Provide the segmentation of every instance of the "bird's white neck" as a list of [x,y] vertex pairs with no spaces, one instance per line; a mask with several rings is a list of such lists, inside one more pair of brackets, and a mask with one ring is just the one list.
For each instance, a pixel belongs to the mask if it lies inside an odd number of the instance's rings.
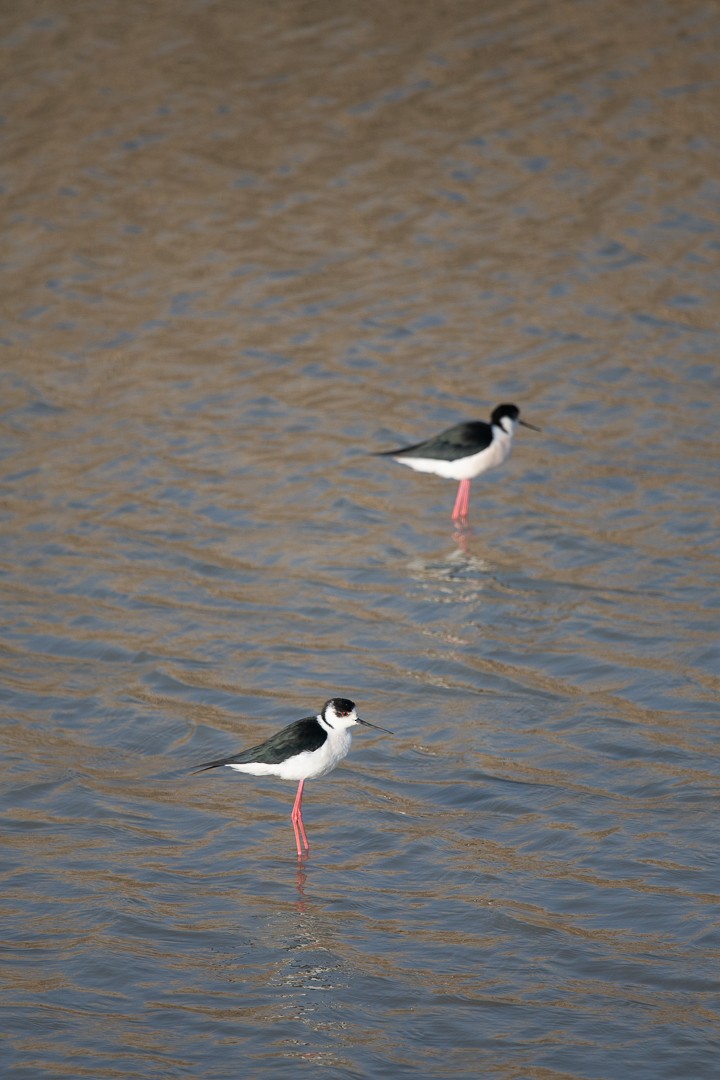
[[511,440],[516,430],[517,422],[507,416],[503,416],[497,423],[493,423],[492,426],[494,437],[500,440]]

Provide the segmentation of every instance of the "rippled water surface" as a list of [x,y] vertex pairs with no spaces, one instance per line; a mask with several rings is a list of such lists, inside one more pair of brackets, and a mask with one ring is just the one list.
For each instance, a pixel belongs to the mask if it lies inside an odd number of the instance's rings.
[[[3,784],[2,1076],[10,1078],[487,1077],[515,1080],[702,1080],[716,1076],[720,1035],[720,873],[718,869],[718,287],[720,283],[719,23],[712,4],[584,2],[336,3],[41,1],[4,7],[2,192]],[[220,771],[192,776],[192,766],[258,740],[341,693],[394,736],[358,729],[351,755],[334,774],[305,788],[310,857],[298,865],[289,818],[294,786]],[[542,432],[519,430],[510,462],[472,485],[471,528],[455,534],[449,518],[455,485],[368,454],[483,416],[499,401],[516,401]]]

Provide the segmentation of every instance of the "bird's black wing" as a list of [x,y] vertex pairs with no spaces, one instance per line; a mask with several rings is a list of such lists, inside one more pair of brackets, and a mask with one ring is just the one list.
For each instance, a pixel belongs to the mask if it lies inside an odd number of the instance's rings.
[[317,721],[317,717],[307,717],[292,723],[272,736],[264,743],[217,760],[210,761],[197,767],[195,771],[200,772],[226,765],[258,763],[269,764],[278,764],[297,753],[316,750],[327,740],[327,734]]
[[473,421],[458,424],[423,442],[393,450],[379,452],[376,456],[405,457],[424,457],[440,460],[451,461],[477,453],[487,448],[492,443],[493,435],[491,426],[483,421]]

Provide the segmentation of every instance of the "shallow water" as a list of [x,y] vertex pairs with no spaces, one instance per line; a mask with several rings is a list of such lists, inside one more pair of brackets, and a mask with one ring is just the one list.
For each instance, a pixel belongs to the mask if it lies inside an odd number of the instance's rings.
[[[703,3],[303,4],[70,4],[5,10],[2,429],[4,782],[3,1076],[12,1077],[442,1077],[704,1079],[718,1074],[720,876],[717,865],[718,711],[717,289],[718,285],[717,19]],[[262,738],[338,693],[357,700],[361,714],[396,734],[359,730],[347,762],[305,792],[310,859],[298,866],[289,818],[293,786],[220,773],[191,776],[192,765]],[[453,485],[368,455],[514,399],[543,433],[520,430],[509,463],[472,485],[470,530],[452,531]]]

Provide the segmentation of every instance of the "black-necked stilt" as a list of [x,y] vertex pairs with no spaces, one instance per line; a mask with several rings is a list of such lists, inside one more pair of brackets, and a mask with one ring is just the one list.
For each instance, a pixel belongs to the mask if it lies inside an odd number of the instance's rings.
[[503,463],[510,453],[515,428],[519,424],[536,431],[541,429],[519,418],[520,410],[515,404],[501,404],[494,409],[489,423],[478,421],[460,423],[423,442],[393,450],[380,452],[377,456],[387,456],[419,472],[431,473],[460,482],[452,516],[453,521],[467,521],[471,479]]
[[301,838],[307,851],[309,846],[303,823],[301,808],[304,781],[327,775],[345,758],[351,747],[350,727],[359,724],[387,731],[359,717],[354,702],[344,698],[333,698],[326,702],[320,714],[295,721],[257,746],[199,766],[196,773],[222,766],[253,775],[273,775],[285,780],[298,780],[299,784],[291,816],[295,835],[298,857],[302,857]]

